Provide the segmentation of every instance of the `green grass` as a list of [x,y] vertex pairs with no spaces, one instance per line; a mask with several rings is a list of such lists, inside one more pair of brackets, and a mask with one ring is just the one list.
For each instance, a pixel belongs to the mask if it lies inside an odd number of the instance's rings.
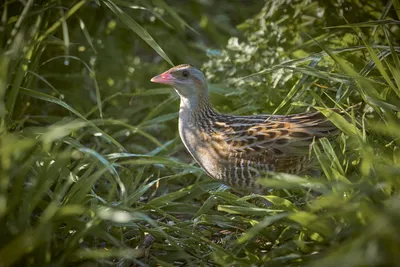
[[[334,7],[329,4],[301,1],[291,4],[266,1],[263,10],[257,0],[247,5],[216,2],[212,5],[195,1],[91,1],[8,1],[1,4],[0,97],[0,245],[0,266],[68,266],[85,264],[107,266],[311,266],[397,266],[399,261],[400,186],[400,128],[399,123],[400,91],[399,0],[390,1],[385,5],[371,0],[360,9],[358,1],[348,1],[347,6]],[[270,174],[259,182],[272,189],[269,195],[239,194],[216,181],[210,180],[185,151],[177,133],[178,97],[170,88],[153,88],[148,79],[169,67],[173,63],[204,63],[203,68],[211,82],[212,101],[219,111],[240,114],[267,112],[284,114],[305,111],[312,107],[321,111],[344,132],[335,140],[321,140],[311,153],[319,162],[321,173],[316,177],[302,177],[285,174]],[[328,107],[345,108],[361,102],[361,108],[348,113],[349,121],[329,111]],[[272,204],[266,208],[262,200],[267,200]],[[232,13],[239,7],[243,15]],[[318,16],[321,9],[326,10],[323,17]],[[334,14],[343,11],[343,18]]]

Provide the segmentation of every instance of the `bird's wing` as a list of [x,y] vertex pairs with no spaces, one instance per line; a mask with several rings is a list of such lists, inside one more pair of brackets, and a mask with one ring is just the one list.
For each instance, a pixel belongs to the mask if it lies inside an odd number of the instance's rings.
[[273,165],[275,170],[280,171],[295,168],[304,161],[308,154],[312,143],[314,139],[331,136],[338,133],[338,129],[325,116],[319,112],[313,112],[287,116],[271,115],[243,116],[219,116],[213,124],[213,133],[211,133],[211,140],[216,150],[224,151],[226,157],[249,161],[249,165],[262,164],[269,166]]

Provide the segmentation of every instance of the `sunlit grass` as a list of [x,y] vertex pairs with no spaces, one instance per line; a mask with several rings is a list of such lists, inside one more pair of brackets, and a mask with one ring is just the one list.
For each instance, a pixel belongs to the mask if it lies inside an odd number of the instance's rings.
[[[228,101],[235,89],[219,84],[210,88],[219,110],[231,110],[236,114],[267,109],[275,113],[291,112],[313,108],[319,110],[344,132],[335,140],[322,139],[313,148],[312,154],[318,162],[321,172],[312,178],[283,174],[269,174],[259,182],[272,190],[269,195],[244,195],[208,178],[184,151],[176,130],[178,98],[169,88],[150,89],[130,84],[131,76],[124,77],[132,87],[128,90],[112,91],[112,84],[123,83],[103,73],[95,62],[103,59],[97,54],[105,53],[89,25],[92,21],[83,19],[83,13],[96,10],[96,2],[75,1],[60,12],[57,1],[39,6],[28,0],[24,5],[10,1],[1,6],[5,33],[0,58],[0,221],[0,266],[63,266],[94,262],[101,265],[142,266],[183,266],[188,265],[215,266],[394,266],[398,264],[400,201],[397,191],[400,184],[399,120],[400,74],[399,45],[392,31],[400,21],[386,18],[389,7],[384,10],[380,20],[349,24],[328,29],[333,37],[337,29],[359,36],[361,45],[331,48],[323,42],[324,38],[317,36],[309,42],[319,47],[319,52],[278,63],[240,78],[251,80],[285,69],[290,71],[293,82],[275,105],[260,106],[261,100],[245,106]],[[146,2],[131,6],[126,1],[100,1],[110,18],[117,19],[135,35],[143,50],[152,48],[155,54],[172,64],[164,46],[128,12],[128,8],[149,12],[162,21],[159,31],[178,25],[180,30],[187,28],[192,34],[199,31],[191,27],[195,22],[181,15],[162,1],[154,1],[171,16],[169,22]],[[84,43],[78,44],[93,49],[87,54],[80,54],[73,48],[77,45],[74,37]],[[136,78],[148,81],[151,72],[134,64],[140,74]],[[361,33],[360,28],[369,28],[381,34],[379,38]],[[335,107],[347,112],[347,120],[327,108]],[[239,94],[266,94],[242,90]],[[345,109],[361,102],[361,108]],[[362,64],[351,60],[363,56]],[[21,10],[14,14],[13,8],[18,4]],[[152,68],[162,71],[167,64]]]

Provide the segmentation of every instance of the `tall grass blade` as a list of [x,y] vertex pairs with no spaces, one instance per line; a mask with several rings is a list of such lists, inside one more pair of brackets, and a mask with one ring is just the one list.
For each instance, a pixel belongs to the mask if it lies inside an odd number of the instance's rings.
[[183,20],[175,10],[163,0],[155,0],[154,3],[158,6],[164,9],[181,25],[188,28],[197,34],[199,34],[196,30],[191,27],[185,20]]
[[400,97],[400,92],[398,88],[397,89],[393,83],[392,83],[391,79],[386,71],[384,66],[382,62],[379,59],[375,52],[370,46],[367,42],[364,41],[365,46],[366,46],[369,53],[377,68],[380,72],[387,83],[394,92]]
[[8,58],[0,54],[0,120],[1,118],[0,127],[0,134],[3,130],[4,126],[3,124],[6,113],[6,106],[4,100],[5,92],[6,94],[7,80],[8,70],[9,60]]
[[121,9],[111,1],[107,0],[103,0],[102,2],[124,23],[142,39],[148,44],[164,59],[172,66],[174,65],[170,59],[160,46],[159,46],[149,33],[132,18],[130,17]]
[[82,63],[89,72],[89,76],[93,82],[94,88],[95,86],[97,107],[99,112],[100,118],[103,118],[102,103],[100,91],[100,89],[98,85],[96,77],[96,73],[93,68],[92,68],[84,61],[81,58],[73,56],[66,55],[62,56],[59,56],[53,57],[47,60],[40,65],[42,66],[54,60],[60,59],[64,59],[64,62],[69,62],[70,58],[78,61]]
[[86,2],[86,0],[82,0],[78,2],[67,11],[66,14],[59,19],[54,23],[42,34],[37,38],[36,42],[39,43],[46,39],[46,38],[57,30],[60,25],[62,25],[63,21],[65,21],[79,10]]
[[398,20],[400,20],[400,1],[398,0],[392,0],[393,6],[395,11],[397,15]]
[[88,120],[82,115],[77,111],[63,101],[59,99],[43,93],[37,92],[34,91],[26,88],[21,88],[21,93],[36,98],[46,101],[54,103],[61,106],[65,108],[78,117],[83,120],[96,130],[103,134],[104,135],[106,139],[118,147],[124,150],[125,150],[123,146],[116,141],[115,139],[105,132],[99,128],[92,122]]

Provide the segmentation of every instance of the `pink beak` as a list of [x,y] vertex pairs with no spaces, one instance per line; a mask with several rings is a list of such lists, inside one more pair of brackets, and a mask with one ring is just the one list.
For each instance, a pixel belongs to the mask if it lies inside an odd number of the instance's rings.
[[175,81],[175,78],[167,71],[163,73],[152,78],[150,81],[156,83],[164,84],[173,85]]

